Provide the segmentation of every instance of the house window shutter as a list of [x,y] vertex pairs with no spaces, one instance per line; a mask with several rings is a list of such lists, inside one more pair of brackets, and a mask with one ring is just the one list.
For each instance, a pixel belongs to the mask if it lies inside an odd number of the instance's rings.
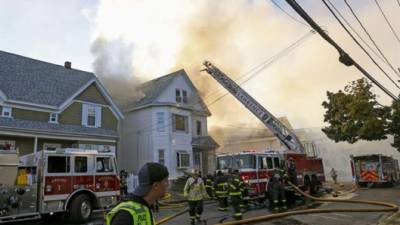
[[96,116],[96,125],[94,126],[98,127],[101,127],[102,116],[101,113],[102,108],[103,107],[99,106],[95,108],[96,110],[95,114],[96,112],[95,118]]
[[83,126],[87,126],[88,110],[88,105],[86,104],[82,104],[82,124]]

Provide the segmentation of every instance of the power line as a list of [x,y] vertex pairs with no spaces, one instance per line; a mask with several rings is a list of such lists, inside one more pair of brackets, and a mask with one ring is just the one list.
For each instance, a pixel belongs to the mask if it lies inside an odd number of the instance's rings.
[[276,4],[275,0],[271,0],[274,5],[283,12],[295,21],[305,26],[310,27],[309,25],[299,20],[293,16],[282,7],[277,3]]
[[319,33],[322,38],[323,38],[335,48],[338,52],[340,57],[339,56],[339,61],[345,65],[348,66],[354,66],[365,76],[373,83],[380,88],[380,89],[394,100],[398,100],[397,96],[392,93],[385,87],[381,84],[370,74],[362,67],[355,61],[326,33],[302,8],[295,0],[286,0],[291,7],[306,21],[311,25],[313,29]]
[[[400,87],[381,67],[372,57],[366,50],[351,33],[344,25],[341,21],[337,16],[330,6],[329,6],[325,0],[322,0],[325,5],[335,18],[345,30],[351,37],[356,43],[368,56],[372,61],[385,75],[396,87],[400,89]],[[335,8],[332,3],[328,0],[327,1]]]
[[400,43],[400,40],[396,32],[393,28],[390,22],[385,14],[382,9],[380,5],[377,0],[374,0],[381,13],[385,19],[385,20],[390,28],[392,32],[396,38],[399,43]]
[[[275,62],[277,60],[281,57],[285,55],[293,50],[302,43],[305,39],[309,37],[310,35],[315,33],[316,32],[312,30],[305,35],[277,54],[272,57],[271,57],[270,61],[262,66],[253,74],[240,83],[239,81],[239,85],[242,85],[247,82],[251,79],[255,77],[257,75],[268,66]],[[214,104],[220,100],[228,94],[228,92],[225,93],[225,94],[221,96],[206,105],[210,106]]]
[[356,14],[347,0],[344,0],[345,3],[357,21],[369,38],[370,40],[374,45],[381,55],[385,60],[387,63],[396,74],[399,78],[400,77],[399,73],[396,70],[383,53],[367,30]]

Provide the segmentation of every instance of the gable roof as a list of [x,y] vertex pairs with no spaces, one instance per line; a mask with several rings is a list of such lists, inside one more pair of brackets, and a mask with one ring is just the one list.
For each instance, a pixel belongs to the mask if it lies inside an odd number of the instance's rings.
[[[150,105],[166,105],[166,102],[156,102],[158,96],[171,84],[173,80],[179,76],[182,76],[190,87],[198,94],[198,92],[196,88],[191,81],[184,69],[182,69],[166,75],[149,81],[143,84],[138,87],[138,92],[144,93],[144,97],[128,105],[126,108],[129,111],[134,110],[138,108]],[[201,106],[208,115],[212,115],[209,110],[199,95],[199,101],[197,104],[201,105]],[[173,104],[178,106],[178,104],[174,103]],[[179,107],[183,107],[180,104]]]
[[24,104],[53,109],[61,109],[76,96],[86,89],[91,84],[95,82],[99,88],[101,92],[106,98],[112,106],[119,118],[123,118],[123,115],[117,107],[105,89],[93,73],[83,71],[74,69],[68,69],[63,66],[57,65],[2,51],[0,51],[0,97],[11,103]]

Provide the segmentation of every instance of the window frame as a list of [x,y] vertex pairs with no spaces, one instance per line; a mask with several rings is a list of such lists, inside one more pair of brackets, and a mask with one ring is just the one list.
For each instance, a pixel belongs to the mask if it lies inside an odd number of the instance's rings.
[[9,151],[14,151],[16,150],[15,145],[16,141],[14,140],[0,139],[0,146],[5,146],[7,142],[9,144],[10,148],[11,149],[0,149],[0,150]]
[[[56,113],[50,113],[49,117],[49,121],[47,122],[52,123],[58,123],[58,115],[60,114]],[[55,121],[52,120],[53,118],[54,120]]]
[[202,134],[202,122],[200,120],[196,120],[196,134],[199,136],[203,135]]
[[[70,174],[71,172],[71,157],[67,155],[49,155],[47,156],[46,165],[46,174],[56,175],[63,174]],[[64,157],[66,162],[65,164],[66,168],[65,167],[65,172],[49,172],[50,159],[51,157],[58,158]]]
[[[112,157],[108,156],[97,156],[95,160],[95,170],[96,174],[113,174],[116,169],[116,165],[114,163],[116,162],[114,162]],[[112,170],[110,171],[98,171],[97,162],[98,164],[98,159],[105,159],[107,158],[109,159],[109,163],[111,163],[111,166]],[[104,164],[103,162],[103,166],[104,168]]]
[[183,103],[188,103],[188,98],[187,91],[183,89],[181,90],[182,94],[181,92],[182,100]]
[[156,130],[159,132],[165,132],[165,112],[156,112]]
[[[2,109],[2,111],[1,116],[3,117],[12,118],[12,107],[7,106],[3,106]],[[7,113],[10,115],[5,115]]]
[[[84,174],[89,173],[89,160],[87,156],[75,156],[73,157],[74,159],[74,166],[73,173],[78,174]],[[86,171],[82,172],[83,171],[77,171],[76,168],[77,170],[76,165],[77,165],[76,161],[77,163],[76,159],[78,158],[85,158],[86,160]]]
[[[185,151],[181,150],[183,151],[177,151],[177,168],[180,169],[185,169],[190,167],[190,156],[189,152]],[[182,165],[182,156],[185,155],[187,156],[187,165]]]
[[[158,163],[163,164],[161,165],[165,165],[165,149],[158,149]],[[163,154],[160,154],[161,153]]]
[[[174,114],[172,114],[172,120],[173,124],[172,128],[174,132],[187,133],[188,133],[189,129],[189,117],[184,115]],[[182,117],[184,121],[183,120],[184,126],[184,130],[177,129],[176,124],[177,126],[177,117]]]
[[181,103],[182,102],[182,98],[180,89],[176,88],[175,91],[175,100],[177,103]]
[[[54,151],[58,150],[56,149],[61,149],[62,147],[63,146],[59,143],[45,143],[47,142],[43,143],[43,150]],[[50,149],[46,149],[49,147],[50,148],[55,148],[54,150]]]

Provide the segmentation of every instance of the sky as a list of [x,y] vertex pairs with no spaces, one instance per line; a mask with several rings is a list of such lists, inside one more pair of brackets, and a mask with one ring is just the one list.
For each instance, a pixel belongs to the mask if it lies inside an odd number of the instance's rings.
[[[73,68],[94,72],[105,84],[112,96],[122,102],[135,98],[135,87],[141,83],[183,68],[199,90],[206,103],[212,102],[225,92],[209,75],[200,72],[204,60],[208,59],[234,79],[238,79],[256,66],[272,57],[308,33],[310,28],[294,20],[285,14],[270,1],[264,0],[172,0],[168,1],[154,0],[67,0],[33,0],[29,1],[15,0],[0,0],[0,50],[9,52],[61,65],[66,61],[71,61]],[[299,128],[323,126],[323,109],[321,104],[326,98],[326,91],[338,91],[351,81],[363,77],[354,67],[346,67],[337,61],[338,53],[317,35],[309,35],[296,49],[279,58],[247,82],[241,86],[277,117],[287,116],[294,128]],[[335,20],[320,0],[299,0],[300,5],[352,56],[381,82],[398,96],[399,92],[357,47]],[[391,32],[373,0],[348,0],[387,57],[397,69],[400,63],[400,43]],[[209,106],[213,116],[209,118],[210,125],[240,125],[248,127],[261,126],[260,122],[245,109],[231,96],[227,95],[217,102]],[[391,0],[379,0],[395,30],[400,34],[400,5]],[[360,33],[361,29],[349,12],[342,0],[331,0]],[[275,1],[294,17],[301,20],[297,14],[282,0]],[[374,87],[381,103],[390,105],[390,99],[381,91]],[[386,71],[391,72],[387,66],[381,63]]]

